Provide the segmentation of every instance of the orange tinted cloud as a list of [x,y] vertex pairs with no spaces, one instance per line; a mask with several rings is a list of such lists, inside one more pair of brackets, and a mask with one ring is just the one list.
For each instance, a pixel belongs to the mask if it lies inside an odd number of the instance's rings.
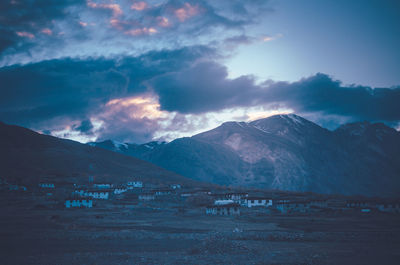
[[273,36],[267,35],[263,37],[262,36],[262,41],[265,42],[269,42],[277,39],[283,37],[283,34],[279,34],[281,33],[278,34]]
[[169,18],[159,16],[158,18],[157,16],[157,22],[158,26],[163,27],[169,27],[171,25],[168,19]]
[[88,24],[88,23],[80,21],[79,23],[82,27],[86,27]]
[[52,35],[53,34],[52,30],[48,29],[50,28],[46,28],[41,31],[43,34]]
[[146,2],[141,1],[139,2],[134,2],[131,6],[131,8],[132,10],[141,11],[147,8],[148,6]]
[[149,96],[139,96],[135,97],[121,98],[110,100],[106,105],[107,109],[106,113],[112,114],[113,113],[124,112],[128,114],[129,118],[134,119],[141,119],[145,118],[150,119],[156,119],[164,117],[166,113],[160,110],[160,105],[157,98]]
[[35,35],[31,33],[23,31],[24,32],[16,32],[16,34],[20,37],[24,37],[32,39],[35,38]]
[[123,14],[122,10],[120,6],[121,5],[115,4],[108,4],[100,3],[102,4],[95,3],[90,0],[88,0],[87,3],[88,6],[92,8],[99,9],[108,9],[112,11],[113,15],[114,16],[118,16]]
[[142,27],[144,28],[139,28],[131,30],[125,31],[125,34],[133,36],[145,35],[149,35],[157,33],[157,31],[156,29],[151,27],[147,28],[148,27]]
[[180,22],[183,22],[188,19],[200,13],[200,8],[197,6],[199,5],[192,5],[189,3],[185,3],[183,7],[180,8],[175,10],[174,13]]

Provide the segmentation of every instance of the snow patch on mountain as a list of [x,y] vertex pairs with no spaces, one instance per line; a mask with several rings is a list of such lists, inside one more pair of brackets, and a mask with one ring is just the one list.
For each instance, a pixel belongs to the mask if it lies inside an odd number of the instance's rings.
[[113,145],[118,149],[126,148],[127,150],[128,146],[126,143],[124,143],[113,140],[112,141]]

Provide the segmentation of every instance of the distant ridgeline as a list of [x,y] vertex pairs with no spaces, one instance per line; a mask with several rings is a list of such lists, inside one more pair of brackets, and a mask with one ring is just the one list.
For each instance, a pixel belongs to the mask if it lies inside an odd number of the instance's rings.
[[298,191],[312,191],[322,193],[361,194],[371,196],[398,196],[400,192],[400,132],[381,123],[372,124],[365,122],[346,124],[333,131],[325,129],[297,115],[278,115],[251,122],[227,122],[212,130],[187,138],[179,138],[169,143],[161,142],[152,142],[140,145],[127,143],[123,144],[107,141],[89,144],[145,160],[189,178],[219,184]]
[[53,188],[59,185],[94,182],[92,181],[118,184],[119,183],[125,183],[133,176],[140,176],[136,183],[130,183],[133,185],[139,185],[138,182],[144,180],[149,183],[157,183],[166,184],[170,183],[197,184],[197,182],[189,179],[145,161],[132,157],[124,155],[72,141],[40,134],[19,126],[7,125],[0,122],[0,177],[12,184],[25,186],[25,184],[37,187],[38,183],[45,188]]

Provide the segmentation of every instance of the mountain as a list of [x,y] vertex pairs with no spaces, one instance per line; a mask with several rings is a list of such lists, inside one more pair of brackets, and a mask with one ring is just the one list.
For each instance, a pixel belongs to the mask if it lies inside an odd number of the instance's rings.
[[157,148],[167,143],[165,142],[160,142],[154,141],[147,143],[143,144],[121,143],[116,141],[110,140],[104,140],[106,141],[98,142],[89,142],[88,145],[96,147],[99,147],[108,150],[116,152],[135,157],[140,157],[147,153],[152,152],[154,148]]
[[44,181],[78,183],[86,182],[89,175],[95,176],[95,182],[106,182],[121,183],[133,179],[140,179],[147,182],[168,183],[193,183],[193,181],[177,174],[166,170],[148,162],[132,157],[109,151],[102,148],[94,147],[69,140],[61,139],[54,137],[37,133],[22,127],[4,124],[0,122],[0,177],[5,178],[10,181],[21,181],[25,183],[36,183],[39,181]]
[[113,145],[114,151],[133,155],[190,178],[221,184],[298,191],[311,191],[323,193],[359,194],[371,196],[397,196],[400,191],[400,133],[384,124],[363,122],[344,125],[334,131],[327,130],[314,123],[294,114],[278,115],[250,122],[227,122],[212,130],[191,137],[177,139],[169,143],[157,144],[145,149],[143,145],[128,145],[126,150]]

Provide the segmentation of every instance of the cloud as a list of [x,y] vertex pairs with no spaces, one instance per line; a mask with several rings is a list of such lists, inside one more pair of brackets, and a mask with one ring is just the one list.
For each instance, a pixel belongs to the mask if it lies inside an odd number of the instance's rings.
[[246,27],[259,23],[265,16],[269,6],[268,1],[254,0],[239,1],[235,0],[169,0],[156,4],[152,1],[138,1],[116,0],[112,1],[82,0],[53,1],[49,0],[39,0],[33,2],[29,0],[13,1],[1,1],[0,6],[1,15],[0,20],[0,66],[33,62],[68,57],[82,57],[102,55],[106,57],[112,57],[119,54],[138,56],[152,50],[175,49],[196,45],[214,45],[218,43],[223,43],[224,39],[242,35]]
[[115,3],[107,3],[109,4],[101,3],[96,3],[90,0],[87,0],[87,6],[94,9],[102,9],[109,10],[112,12],[112,16],[115,17],[119,16],[123,14],[123,12],[120,5]]
[[12,49],[12,52],[15,52],[28,49],[35,36],[44,29],[47,29],[44,33],[48,34],[55,20],[62,19],[70,15],[67,11],[69,7],[83,4],[84,0],[69,0],[63,1],[41,0],[34,1],[26,0],[10,1],[6,0],[0,2],[0,54],[4,52],[7,49]]
[[53,34],[52,30],[48,28],[45,28],[41,30],[41,33],[49,35],[52,35]]
[[144,28],[139,28],[132,30],[125,31],[124,33],[127,35],[137,36],[142,35],[147,35],[154,34],[158,32],[155,28],[149,27],[151,28],[142,27]]
[[31,39],[35,38],[35,35],[31,33],[23,31],[21,32],[17,31],[16,34],[20,37],[25,37]]
[[83,133],[90,133],[93,129],[94,127],[90,120],[83,120],[79,126],[75,128],[77,130]]
[[133,10],[140,11],[142,11],[146,9],[147,7],[148,9],[148,5],[147,3],[143,1],[138,1],[140,2],[134,2],[131,6],[130,8]]
[[[382,121],[396,125],[400,120],[400,87],[388,88],[374,88],[352,85],[345,85],[329,76],[321,73],[291,83],[270,81],[260,82],[252,76],[243,76],[236,78],[229,78],[227,68],[217,61],[221,58],[215,49],[204,46],[194,46],[175,50],[154,51],[136,57],[92,58],[73,59],[67,58],[23,65],[16,65],[0,68],[0,82],[7,85],[0,90],[0,120],[40,130],[49,130],[54,135],[61,135],[75,139],[112,139],[142,142],[157,138],[170,140],[174,137],[186,135],[203,130],[207,124],[215,125],[228,119],[245,120],[268,116],[272,113],[293,112],[303,115],[323,125],[333,128],[343,122],[359,120]],[[233,41],[247,41],[246,36]]]
[[190,67],[179,72],[169,73],[156,77],[149,82],[154,91],[160,96],[161,110],[174,111],[182,113],[202,113],[236,107],[248,107],[260,105],[265,106],[277,106],[290,109],[297,113],[318,113],[322,115],[335,115],[339,117],[346,117],[351,120],[367,120],[392,122],[400,120],[400,87],[392,88],[372,88],[364,86],[349,85],[347,86],[325,74],[320,73],[293,83],[268,81],[257,85],[253,76],[244,76],[234,79],[229,79],[227,70],[224,66],[212,61],[196,63]]
[[298,82],[288,83],[282,82],[274,83],[266,88],[267,92],[262,100],[281,102],[292,107],[296,112],[322,112],[325,114],[351,117],[358,120],[389,121],[395,121],[400,120],[400,106],[398,103],[400,99],[400,87],[388,88],[373,88],[365,86],[351,85],[344,85],[339,81],[325,74],[319,73],[313,76],[299,80]]
[[184,3],[182,7],[179,8],[174,11],[175,16],[177,17],[180,22],[184,22],[186,20],[191,18],[192,17],[200,14],[202,10],[199,7],[199,5],[192,5],[189,3]]
[[231,107],[250,105],[253,99],[247,95],[258,89],[254,82],[253,77],[249,76],[244,76],[234,79],[227,79],[228,74],[225,67],[215,62],[207,61],[209,62],[201,62],[179,72],[163,74],[148,82],[160,98],[161,108],[168,111],[177,111],[181,113],[198,113],[218,110]]
[[[0,68],[0,83],[5,84],[0,91],[0,120],[11,123],[29,127],[39,130],[57,131],[64,134],[68,131],[76,131],[76,133],[90,133],[88,120],[94,117],[108,121],[103,127],[113,124],[114,129],[116,124],[111,122],[112,119],[119,120],[115,116],[121,114],[120,120],[127,117],[129,122],[133,122],[146,124],[144,115],[151,120],[159,118],[150,114],[151,109],[156,114],[156,105],[143,105],[136,97],[149,92],[145,84],[146,81],[167,72],[175,72],[188,67],[200,58],[218,57],[215,50],[202,46],[196,46],[175,50],[165,50],[152,52],[136,57],[116,57],[112,59],[100,58],[75,59],[69,58],[45,61],[26,65],[16,65]],[[102,116],[98,113],[114,113],[116,115]],[[139,113],[140,108],[148,112]],[[144,139],[138,136],[137,139]]]
[[266,35],[262,37],[262,41],[265,42],[269,42],[280,38],[283,37],[283,34],[280,33],[278,34],[270,36],[272,35]]

